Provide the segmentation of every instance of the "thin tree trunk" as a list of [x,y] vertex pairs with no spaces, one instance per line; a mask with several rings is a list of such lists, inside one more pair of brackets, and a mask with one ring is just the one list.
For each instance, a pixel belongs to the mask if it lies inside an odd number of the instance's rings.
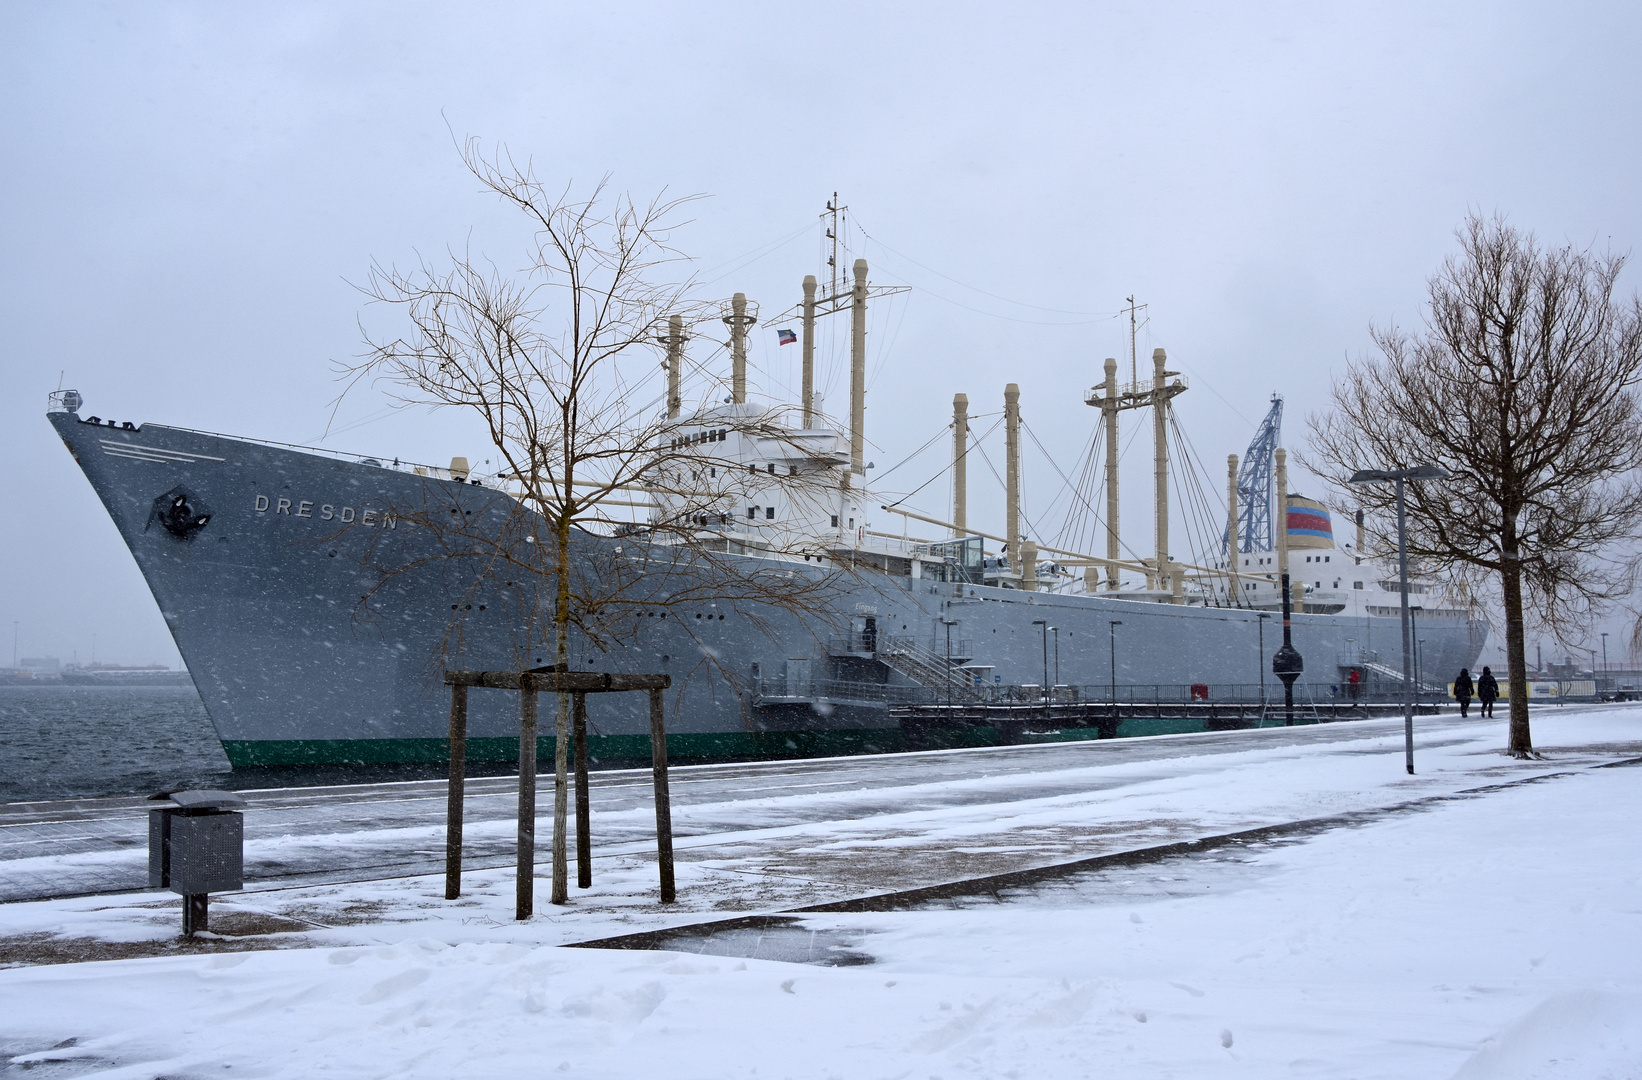
[[1502,581],[1506,623],[1506,640],[1508,675],[1509,751],[1515,757],[1530,757],[1533,753],[1529,720],[1528,693],[1525,657],[1525,629],[1520,562],[1513,522],[1508,521],[1504,532]]
[[[568,902],[567,840],[568,797],[567,750],[569,741],[570,705],[568,692],[557,693],[555,760],[554,829],[553,835],[551,903],[564,904]],[[568,641],[569,619],[570,523],[568,515],[562,515],[556,525],[556,606],[555,615],[556,659],[561,671],[569,671]]]

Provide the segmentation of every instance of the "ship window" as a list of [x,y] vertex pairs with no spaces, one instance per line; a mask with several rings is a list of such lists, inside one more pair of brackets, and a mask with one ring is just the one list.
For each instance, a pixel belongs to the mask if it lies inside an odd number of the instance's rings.
[[1324,563],[1332,561],[1330,556],[1324,556],[1323,559]]
[[1364,587],[1364,583],[1361,581],[1357,581],[1353,583],[1353,588],[1357,590],[1362,590]]
[[838,527],[839,521],[838,515],[831,515],[831,526],[835,528]]
[[850,518],[848,522],[848,527],[854,528],[854,519]]
[[771,463],[767,465],[767,469],[768,473],[773,474],[776,472],[776,468],[775,464]]
[[749,473],[757,473],[757,468],[756,464],[749,463]]
[[756,518],[758,509],[756,506],[748,507],[748,518],[751,519]]
[[712,467],[709,471],[711,477],[716,477],[716,467]]
[[789,466],[789,475],[797,475],[799,470],[797,466]]
[[774,506],[766,508],[765,514],[766,518],[773,520],[774,516]]

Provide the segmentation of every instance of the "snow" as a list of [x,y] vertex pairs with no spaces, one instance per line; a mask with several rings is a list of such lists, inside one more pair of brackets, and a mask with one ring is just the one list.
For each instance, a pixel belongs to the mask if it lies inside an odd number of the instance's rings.
[[[441,901],[439,878],[419,877],[255,892],[213,904],[309,917],[332,928],[280,936],[287,949],[14,968],[0,972],[0,1044],[16,1065],[59,1060],[57,1076],[260,1076],[909,1077],[1247,1076],[1525,1078],[1642,1076],[1642,867],[1633,841],[1642,810],[1642,768],[1603,766],[1642,755],[1642,710],[1536,715],[1536,734],[1550,761],[1520,764],[1497,753],[1499,726],[1444,729],[1421,742],[1418,777],[1403,774],[1399,731],[1383,724],[1352,739],[1198,756],[1187,739],[1175,756],[1064,768],[911,783],[734,799],[719,791],[692,806],[702,833],[681,842],[680,912],[654,904],[654,867],[636,847],[598,860],[594,894],[513,924],[509,871],[473,871],[460,903]],[[1344,811],[1368,811],[1352,823],[1302,836],[1072,875],[1052,884],[903,911],[805,916],[802,927],[851,941],[872,963],[837,968],[722,955],[559,948],[564,942],[825,900],[953,877],[952,869],[1029,865]],[[150,893],[0,906],[0,931],[144,941],[175,933],[176,908]]]

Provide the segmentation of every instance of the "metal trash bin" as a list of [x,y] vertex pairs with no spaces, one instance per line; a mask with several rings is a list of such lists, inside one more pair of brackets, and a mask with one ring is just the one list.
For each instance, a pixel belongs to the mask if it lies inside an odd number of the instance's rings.
[[183,932],[186,937],[208,928],[208,897],[210,892],[233,891],[243,888],[243,798],[228,791],[195,790],[161,793],[151,798],[168,800],[168,805],[149,810],[149,888],[168,889],[183,896]]

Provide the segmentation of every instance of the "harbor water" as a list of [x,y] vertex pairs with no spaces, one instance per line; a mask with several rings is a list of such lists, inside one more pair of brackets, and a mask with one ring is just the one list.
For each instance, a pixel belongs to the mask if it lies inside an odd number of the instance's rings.
[[[240,789],[302,786],[439,777],[445,774],[443,765],[259,768],[232,770],[193,686],[77,686],[54,683],[34,686],[0,686],[0,803],[51,799],[146,795],[165,789],[192,787]],[[510,771],[504,763],[468,770],[475,775]]]
[[84,686],[45,684],[0,687],[0,801],[148,794],[168,784],[221,787],[227,780],[230,768],[193,686]]

